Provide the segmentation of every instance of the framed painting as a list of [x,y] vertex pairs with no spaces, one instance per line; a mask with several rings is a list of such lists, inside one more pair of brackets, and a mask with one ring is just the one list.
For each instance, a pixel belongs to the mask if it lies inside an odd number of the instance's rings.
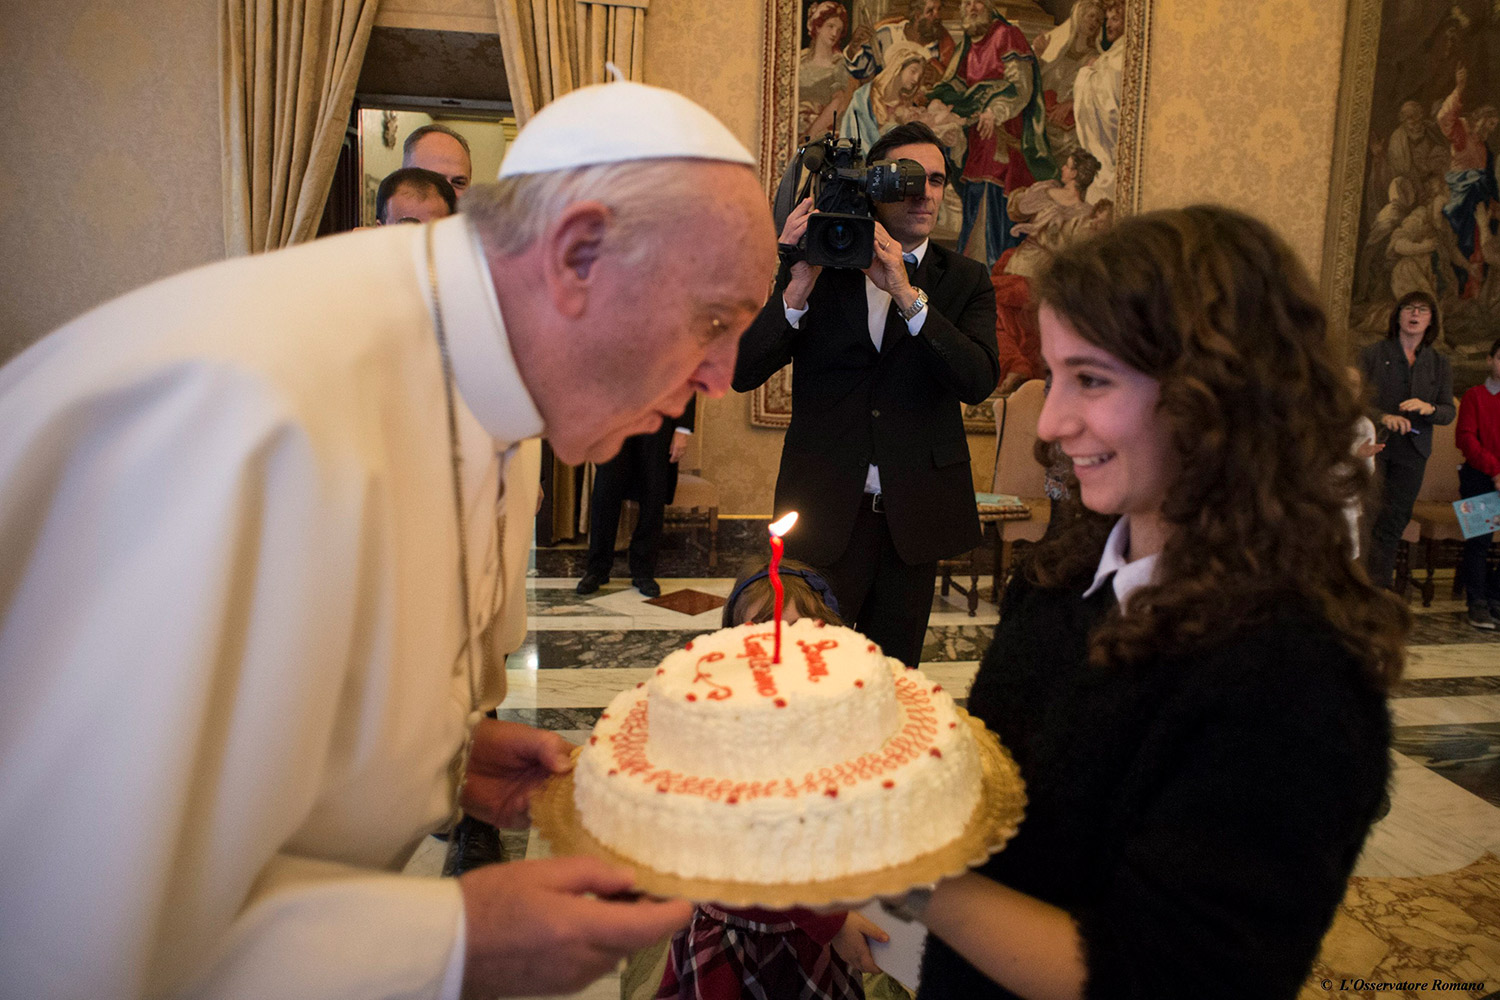
[[[1152,0],[771,0],[766,15],[760,154],[763,184],[771,193],[802,144],[826,134],[856,138],[864,150],[887,130],[909,120],[927,122],[943,142],[957,176],[947,192],[933,238],[986,264],[995,282],[1000,313],[997,333],[1006,377],[997,395],[1038,367],[1029,284],[1057,247],[1138,209],[1138,161]],[[752,394],[752,424],[785,428],[791,417],[790,369],[784,369]],[[964,408],[965,427],[973,433],[994,433],[993,399]]]
[[1323,268],[1324,301],[1334,329],[1353,351],[1384,336],[1396,302],[1410,291],[1426,291],[1438,302],[1443,326],[1439,348],[1452,360],[1456,395],[1486,378],[1484,359],[1500,325],[1500,196],[1491,148],[1500,124],[1500,9],[1492,0],[1351,0],[1346,32]]

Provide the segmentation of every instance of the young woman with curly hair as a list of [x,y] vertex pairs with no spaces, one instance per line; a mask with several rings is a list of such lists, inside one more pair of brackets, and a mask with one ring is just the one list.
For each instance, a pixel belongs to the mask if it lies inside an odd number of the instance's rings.
[[1355,567],[1344,508],[1365,488],[1368,474],[1350,452],[1360,405],[1330,344],[1313,285],[1287,246],[1263,224],[1227,209],[1203,206],[1130,218],[1094,239],[1064,249],[1039,283],[1041,348],[1054,379],[1039,421],[1039,435],[1071,459],[1070,487],[1087,510],[1038,547],[1007,590],[997,631],[967,702],[1014,754],[1027,784],[1027,816],[1013,842],[981,868],[907,901],[933,932],[923,965],[922,997],[1292,998],[1306,977],[1382,798],[1388,772],[1387,690],[1402,668],[1406,612]]

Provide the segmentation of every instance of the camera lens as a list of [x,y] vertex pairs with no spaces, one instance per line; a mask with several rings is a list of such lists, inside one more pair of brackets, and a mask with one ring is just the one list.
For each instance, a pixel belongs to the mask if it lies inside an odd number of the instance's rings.
[[852,246],[855,240],[855,234],[853,228],[844,223],[839,222],[827,229],[825,235],[828,248],[836,252],[847,250]]

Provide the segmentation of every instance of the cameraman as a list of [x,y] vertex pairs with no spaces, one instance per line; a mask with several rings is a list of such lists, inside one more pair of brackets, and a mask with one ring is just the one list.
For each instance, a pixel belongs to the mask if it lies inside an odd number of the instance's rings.
[[[959,403],[982,403],[998,382],[994,288],[983,265],[928,241],[949,176],[944,151],[936,135],[923,123],[896,126],[870,148],[868,161],[909,158],[920,164],[927,178],[922,193],[894,203],[876,203],[874,260],[864,272],[783,262],[772,297],[741,341],[733,386],[749,392],[793,360],[792,417],[784,442],[775,496],[775,512],[799,511],[799,527],[786,537],[787,555],[816,565],[831,582],[843,619],[911,667],[919,663],[940,559],[965,552],[981,543],[967,443]],[[786,247],[802,241],[813,201],[807,198],[789,214],[779,240]]]

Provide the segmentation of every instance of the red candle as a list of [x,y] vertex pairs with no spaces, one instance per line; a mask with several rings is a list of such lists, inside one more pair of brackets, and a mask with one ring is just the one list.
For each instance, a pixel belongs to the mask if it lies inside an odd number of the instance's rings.
[[771,557],[768,575],[772,584],[774,595],[774,629],[773,664],[780,664],[782,620],[784,601],[784,588],[778,572],[784,548],[783,536],[795,523],[798,516],[796,512],[792,512],[769,526],[771,553]]

